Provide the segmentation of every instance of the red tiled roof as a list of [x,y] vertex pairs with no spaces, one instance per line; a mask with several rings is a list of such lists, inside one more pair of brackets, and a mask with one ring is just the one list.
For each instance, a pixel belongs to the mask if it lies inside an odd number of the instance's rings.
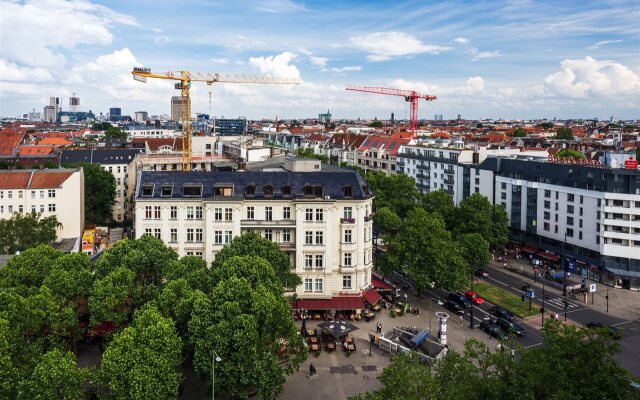
[[44,155],[51,154],[54,150],[52,146],[34,145],[23,145],[18,147],[18,151],[20,156],[25,156]]
[[314,133],[314,134],[309,135],[306,139],[308,141],[325,141],[326,139],[327,138],[323,135]]
[[8,156],[15,155],[16,149],[19,144],[23,139],[25,135],[25,131],[2,130],[4,131],[0,131],[0,155],[10,155]]
[[395,156],[402,145],[409,143],[411,139],[396,139],[391,137],[373,136],[369,136],[358,149],[359,152],[364,152],[370,149],[382,149],[388,151],[389,155]]
[[61,186],[73,173],[75,171],[0,171],[0,189],[34,189],[57,188]]
[[155,152],[162,146],[169,146],[175,151],[182,151],[182,141],[181,137],[176,137],[174,138],[136,138],[132,139],[132,143],[144,143],[148,146],[150,151]]
[[43,145],[64,146],[69,146],[73,144],[74,143],[62,137],[48,137],[39,141],[38,144]]

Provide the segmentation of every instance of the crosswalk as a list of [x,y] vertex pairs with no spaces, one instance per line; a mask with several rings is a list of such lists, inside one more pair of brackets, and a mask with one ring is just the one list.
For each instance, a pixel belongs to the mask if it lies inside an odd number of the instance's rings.
[[[557,297],[559,298],[550,299],[545,301],[545,303],[556,307],[560,309],[564,310],[564,298],[562,297]],[[576,309],[581,307],[581,305],[573,303],[569,301],[568,300],[567,309],[569,310]]]

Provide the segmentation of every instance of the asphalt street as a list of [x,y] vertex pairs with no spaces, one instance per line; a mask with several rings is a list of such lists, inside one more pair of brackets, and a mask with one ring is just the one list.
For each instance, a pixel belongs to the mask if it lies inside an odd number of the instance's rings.
[[[566,319],[580,325],[584,325],[591,321],[598,322],[622,328],[625,336],[618,341],[621,347],[620,352],[616,355],[616,359],[635,376],[640,376],[640,327],[640,321],[622,318],[595,310],[575,299],[567,298]],[[543,305],[543,280],[545,284],[544,306],[546,311],[558,313],[561,321],[565,319],[565,309],[561,286],[539,277],[536,282],[530,279],[509,274],[491,265],[488,269],[489,277],[484,279],[491,283],[520,296],[524,294],[522,286],[528,283],[535,291],[535,297],[533,301],[541,306]],[[524,323],[525,330],[530,327]],[[530,334],[528,329],[526,337]]]

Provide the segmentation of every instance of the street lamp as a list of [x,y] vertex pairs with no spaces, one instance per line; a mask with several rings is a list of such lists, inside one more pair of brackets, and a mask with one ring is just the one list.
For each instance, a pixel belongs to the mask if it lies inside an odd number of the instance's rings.
[[212,349],[213,354],[212,355],[212,400],[215,400],[215,363],[217,362],[221,362],[222,360],[216,352],[216,351]]
[[[470,311],[470,329],[474,329],[475,328],[474,323],[474,314],[473,309],[474,311],[473,302],[474,304],[473,298],[470,302],[471,306]],[[471,275],[471,290],[473,293],[474,287],[473,289],[474,271],[472,268]]]
[[567,299],[567,272],[565,264],[565,257],[564,257],[566,241],[567,233],[565,227],[564,241],[562,244],[561,252],[562,256],[561,259],[563,272],[563,285],[564,307],[564,320],[566,323],[567,319],[567,304],[568,306]]

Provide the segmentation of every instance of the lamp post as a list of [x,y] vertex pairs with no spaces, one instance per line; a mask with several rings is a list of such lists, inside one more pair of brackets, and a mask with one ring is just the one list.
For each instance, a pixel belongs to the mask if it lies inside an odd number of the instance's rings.
[[545,284],[544,279],[541,279],[543,284],[542,293],[542,308],[541,315],[542,313],[541,325],[544,326],[544,321],[545,303]]
[[215,351],[215,350],[212,349],[213,354],[212,355],[212,400],[215,400],[215,363],[217,362],[221,362],[222,360]]
[[[470,311],[470,329],[474,329],[475,328],[474,323],[474,308],[473,304],[474,302],[472,299],[470,302],[471,306]],[[474,275],[473,277],[474,272],[472,268],[471,275],[471,289],[472,293],[474,289],[473,287],[473,285]]]
[[563,241],[561,250],[562,250],[561,254],[562,254],[561,260],[563,273],[563,285],[564,307],[564,320],[566,323],[567,319],[567,283],[566,285],[567,277],[567,272],[565,264],[565,257],[564,257],[567,233],[566,234],[566,229],[565,227],[564,241]]

